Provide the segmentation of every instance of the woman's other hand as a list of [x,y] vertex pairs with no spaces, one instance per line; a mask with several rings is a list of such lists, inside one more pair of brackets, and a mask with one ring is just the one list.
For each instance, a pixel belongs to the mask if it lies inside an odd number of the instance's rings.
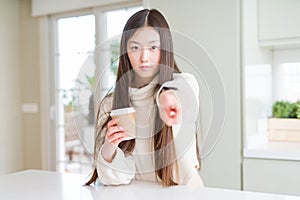
[[158,99],[159,111],[161,119],[164,121],[167,126],[170,126],[175,125],[180,123],[181,119],[181,114],[182,114],[180,101],[179,100],[176,95],[176,91],[174,90],[165,90],[161,92]]
[[113,159],[115,155],[116,149],[121,142],[124,141],[124,140],[127,135],[123,128],[117,125],[117,123],[118,119],[113,119],[107,123],[107,132],[105,137],[105,141],[101,152],[102,156],[107,162],[111,162]]

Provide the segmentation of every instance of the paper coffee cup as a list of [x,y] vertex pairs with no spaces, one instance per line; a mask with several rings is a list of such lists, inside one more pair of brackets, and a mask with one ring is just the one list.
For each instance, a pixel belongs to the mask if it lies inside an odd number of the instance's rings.
[[113,110],[111,111],[110,115],[113,119],[117,118],[119,120],[117,123],[117,125],[122,127],[128,134],[128,135],[125,139],[125,140],[129,140],[135,138],[136,138],[136,130],[135,113],[135,109],[132,107],[128,107],[130,108],[125,108]]

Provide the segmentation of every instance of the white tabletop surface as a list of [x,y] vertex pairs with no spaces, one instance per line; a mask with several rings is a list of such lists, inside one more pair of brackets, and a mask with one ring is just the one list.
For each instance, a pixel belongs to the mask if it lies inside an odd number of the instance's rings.
[[133,181],[130,185],[114,186],[104,186],[100,184],[88,187],[83,186],[85,180],[82,176],[71,174],[63,174],[52,172],[33,170],[29,170],[0,176],[0,199],[7,200],[89,200],[107,200],[111,199],[118,200],[134,200],[138,199],[147,200],[156,200],[160,199],[167,200],[187,200],[191,199],[208,200],[217,200],[221,199],[236,200],[300,200],[300,197],[296,197],[270,194],[247,192],[231,190],[211,188],[196,188],[184,186],[176,186],[167,188],[153,182],[149,182]]

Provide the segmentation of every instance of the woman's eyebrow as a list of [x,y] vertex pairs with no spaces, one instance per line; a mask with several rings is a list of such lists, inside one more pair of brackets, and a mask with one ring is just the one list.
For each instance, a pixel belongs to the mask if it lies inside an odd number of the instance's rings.
[[147,42],[150,43],[157,43],[155,42],[160,43],[160,40],[154,40]]
[[133,41],[129,41],[129,43],[140,44],[139,42]]
[[[154,43],[160,43],[160,40],[152,40],[147,42],[149,43],[147,44]],[[133,40],[129,41],[128,43],[132,43],[140,45],[140,43],[136,41],[131,41]]]

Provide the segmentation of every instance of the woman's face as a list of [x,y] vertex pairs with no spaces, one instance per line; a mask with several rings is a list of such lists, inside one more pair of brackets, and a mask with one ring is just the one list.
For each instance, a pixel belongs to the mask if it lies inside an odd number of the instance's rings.
[[145,27],[137,30],[133,35],[128,41],[127,46],[127,51],[130,62],[134,71],[136,75],[135,78],[138,79],[143,79],[143,81],[151,81],[154,77],[159,71],[159,65],[161,56],[160,43],[160,37],[158,32],[154,28],[150,27]]

